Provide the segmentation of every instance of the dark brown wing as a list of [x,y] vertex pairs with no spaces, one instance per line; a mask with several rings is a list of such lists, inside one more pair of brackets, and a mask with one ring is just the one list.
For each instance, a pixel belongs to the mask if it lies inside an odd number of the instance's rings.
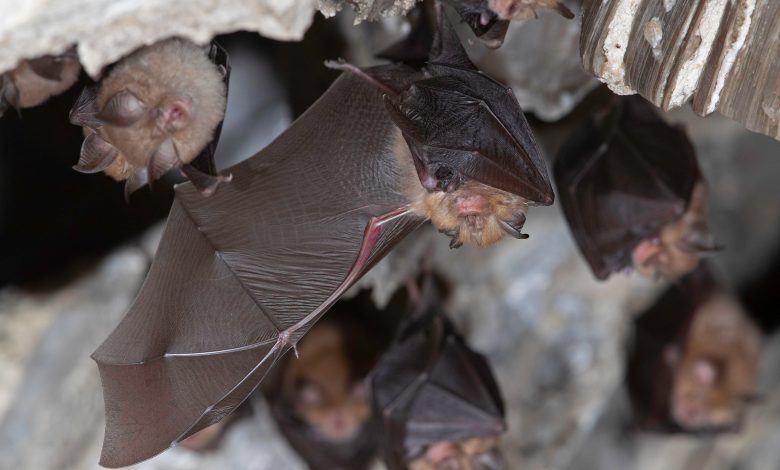
[[380,93],[372,84],[347,72],[318,101],[280,137],[260,153],[230,169],[234,180],[209,198],[203,198],[190,183],[176,187],[176,198],[158,252],[141,292],[123,321],[93,356],[100,368],[106,404],[107,426],[101,464],[111,467],[128,465],[150,457],[230,413],[256,388],[274,362],[291,348],[340,296],[396,243],[425,220],[407,213],[393,144],[397,131],[382,106]]
[[383,357],[371,376],[371,395],[374,414],[381,422],[386,463],[391,470],[405,469],[407,459],[416,457],[429,445],[439,441],[456,441],[474,437],[501,435],[505,429],[503,404],[498,388],[485,358],[469,349],[443,316],[438,311],[429,311],[426,315],[410,324],[400,336],[400,341]]
[[693,188],[700,176],[694,150],[683,131],[668,124],[640,97],[616,98],[608,111],[592,117],[562,146],[554,166],[554,174],[561,204],[575,239],[597,278],[604,279],[613,273],[631,265],[631,251],[641,240],[655,235],[665,225],[678,218],[684,213]]

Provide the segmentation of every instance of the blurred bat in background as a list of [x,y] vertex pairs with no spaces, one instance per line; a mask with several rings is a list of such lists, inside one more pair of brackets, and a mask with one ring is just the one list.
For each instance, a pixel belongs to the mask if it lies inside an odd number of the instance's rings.
[[704,265],[675,286],[671,287],[657,303],[636,322],[635,340],[628,366],[628,386],[638,423],[645,429],[664,431],[703,432],[716,432],[740,429],[746,405],[756,394],[762,340],[762,333],[733,296],[716,284]]
[[503,403],[496,383],[486,359],[481,355],[470,350],[443,314],[429,275],[424,281],[422,298],[403,326],[396,342],[382,357],[370,377],[370,392],[374,417],[381,431],[384,458],[389,470],[501,469],[506,467],[499,449],[499,437],[506,429]]
[[74,47],[60,55],[47,55],[35,59],[23,60],[13,69],[0,75],[0,117],[4,114],[9,107],[17,109],[33,107],[41,104],[53,96],[61,94],[75,84],[79,77],[81,67]]
[[392,340],[403,309],[394,308],[392,301],[386,309],[377,309],[373,304],[369,291],[364,291],[354,298],[337,302],[324,318],[314,326],[298,345],[298,357],[288,354],[264,382],[263,388],[276,422],[290,444],[313,469],[367,469],[377,454],[378,438],[371,419],[365,379],[380,355]]
[[613,98],[606,112],[598,113],[577,130],[561,148],[554,166],[554,174],[562,207],[577,244],[598,279],[606,279],[611,273],[632,267],[648,277],[678,278],[694,270],[702,255],[717,249],[706,222],[706,189],[699,170],[694,150],[682,129],[668,125],[643,99],[637,97]]
[[[422,200],[428,194],[455,207],[454,217],[478,232],[485,218],[517,237],[528,201],[552,202],[551,188],[530,131],[511,92],[478,72],[467,60],[458,40],[446,22],[425,76],[396,64],[365,72],[351,66],[309,110],[271,144],[255,156],[231,168],[234,180],[206,199],[191,184],[180,185],[158,251],[143,288],[120,325],[94,353],[103,383],[107,422],[101,464],[112,467],[128,465],[157,454],[199,430],[222,419],[251,394],[270,369],[356,281],[404,237],[428,219]],[[516,207],[492,207],[514,196],[516,190],[524,202]],[[387,78],[381,82],[368,73]],[[499,223],[491,210],[500,212]],[[395,124],[400,121],[404,136]]]
[[71,123],[84,127],[86,136],[76,170],[85,173],[103,172],[118,181],[125,181],[126,197],[141,187],[157,179],[173,168],[178,168],[206,195],[213,193],[218,183],[230,179],[215,175],[212,160],[225,110],[229,71],[226,52],[214,44],[209,51],[185,40],[170,39],[138,50],[112,67],[107,76],[96,86],[85,88],[70,114]]
[[452,6],[458,14],[463,22],[469,26],[477,38],[487,47],[493,49],[500,47],[503,43],[507,31],[509,26],[509,20],[499,18],[498,14],[490,8],[488,0],[447,0],[446,3]]

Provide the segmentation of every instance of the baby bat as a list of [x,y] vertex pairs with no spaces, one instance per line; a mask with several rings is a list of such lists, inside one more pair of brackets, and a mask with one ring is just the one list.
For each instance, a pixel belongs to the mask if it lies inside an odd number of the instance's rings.
[[504,409],[498,388],[485,358],[469,349],[442,313],[432,288],[432,283],[428,282],[423,299],[402,329],[396,342],[382,358],[370,376],[370,393],[374,415],[382,435],[384,460],[390,470],[500,469],[505,467],[498,445],[500,436],[505,430]]
[[211,48],[211,58],[206,50],[188,41],[180,39],[169,39],[138,50],[115,65],[97,87],[86,88],[71,112],[71,122],[84,127],[86,135],[78,164],[73,169],[86,173],[103,172],[117,181],[125,181],[126,197],[141,187],[157,179],[173,168],[179,168],[206,195],[212,194],[218,183],[230,178],[208,175],[191,164],[217,135],[225,113],[228,73],[226,54],[221,56],[225,64],[213,63],[218,55],[216,48]]
[[[470,225],[483,218],[495,218],[485,206],[498,200],[492,189],[512,197],[515,190],[526,200],[551,203],[552,194],[541,159],[513,94],[470,66],[455,35],[439,38],[440,45],[429,66],[435,73],[427,78],[400,66],[386,66],[383,84],[356,68],[348,68],[315,104],[263,151],[231,168],[234,180],[206,199],[190,184],[178,185],[168,222],[147,279],[126,316],[93,355],[100,371],[106,407],[106,432],[101,463],[110,467],[124,466],[151,457],[231,413],[259,384],[273,364],[294,346],[324,313],[369,269],[408,234],[427,220],[419,199],[410,199],[409,191],[424,198],[427,193],[462,210]],[[502,215],[517,225],[523,213],[501,207]],[[401,121],[413,149],[411,153],[395,122]],[[384,98],[390,87],[398,87],[398,96]],[[441,115],[425,116],[433,108],[443,111]],[[489,200],[476,191],[488,192]]]
[[532,18],[538,18],[537,9],[550,9],[555,11],[562,16],[568,19],[574,18],[574,15],[568,7],[560,0],[487,0],[490,9],[497,14],[500,19],[505,20],[526,20]]
[[17,109],[33,107],[41,104],[53,96],[61,94],[75,84],[79,77],[81,69],[74,47],[60,55],[47,55],[35,59],[23,60],[12,70],[0,75],[0,117],[10,107]]
[[672,287],[652,309],[637,321],[637,340],[629,365],[629,388],[640,423],[645,428],[669,431],[698,432],[715,432],[739,429],[746,405],[754,396],[757,386],[762,336],[759,330],[733,296],[716,286],[708,274],[700,269],[684,280],[681,285]]
[[554,165],[554,174],[562,207],[577,244],[597,278],[604,280],[612,273],[634,267],[645,276],[675,279],[692,271],[698,264],[701,256],[716,249],[706,221],[706,188],[701,176],[693,147],[682,130],[665,123],[647,102],[637,96],[613,99],[606,111],[597,113],[578,129],[562,147]]

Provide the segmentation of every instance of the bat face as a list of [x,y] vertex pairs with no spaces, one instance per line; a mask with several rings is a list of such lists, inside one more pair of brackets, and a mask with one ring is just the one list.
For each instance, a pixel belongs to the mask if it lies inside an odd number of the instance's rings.
[[699,181],[694,188],[687,210],[680,218],[664,226],[657,237],[642,240],[633,250],[632,258],[635,269],[645,277],[654,278],[677,279],[691,272],[698,266],[702,255],[715,249],[715,244],[710,233],[706,218],[706,189],[703,183]]
[[409,184],[409,197],[418,213],[431,219],[435,227],[452,238],[451,248],[466,242],[485,247],[507,234],[517,238],[528,237],[520,232],[524,223],[528,205],[536,204],[547,205],[552,204],[554,196],[539,149],[512,91],[478,71],[469,60],[443,11],[438,13],[439,27],[428,64],[421,72],[395,65],[377,67],[359,72],[376,82],[385,93],[384,101],[391,118],[400,130],[409,152],[397,145],[399,158],[413,162],[419,184]]
[[685,343],[679,357],[672,355],[671,362],[676,366],[671,393],[671,417],[682,428],[688,430],[712,430],[735,429],[740,423],[748,398],[754,395],[758,378],[758,367],[760,359],[761,335],[755,326],[736,302],[728,296],[718,293],[707,300],[696,311]]
[[427,450],[425,454],[412,461],[409,465],[409,470],[496,470],[506,468],[503,459],[498,451],[499,440],[494,437],[484,437],[480,438],[473,438],[456,442],[441,442],[431,445]]
[[499,18],[497,13],[489,8],[488,0],[449,0],[447,3],[453,6],[460,17],[471,29],[480,41],[487,47],[492,49],[500,47],[503,43],[509,24],[508,20]]
[[491,9],[498,14],[499,18],[506,20],[526,20],[532,18],[538,18],[537,9],[551,9],[568,19],[574,18],[574,14],[569,9],[562,1],[558,0],[488,0]]
[[226,102],[226,69],[213,64],[203,49],[187,41],[176,39],[170,39],[139,50],[119,62],[101,82],[98,90],[86,90],[71,113],[72,123],[85,126],[87,137],[84,143],[79,164],[73,168],[85,172],[103,171],[117,181],[126,181],[126,195],[149,183],[173,168],[191,163],[214,137],[215,131],[223,119]]
[[10,107],[17,109],[33,107],[43,103],[51,97],[62,93],[71,87],[78,79],[81,67],[74,51],[69,51],[59,56],[44,56],[36,59],[24,60],[14,69],[0,76],[0,117]]
[[327,323],[319,323],[299,344],[299,358],[291,363],[285,373],[285,393],[290,401],[297,416],[304,421],[324,440],[334,443],[342,443],[352,440],[368,421],[370,413],[365,386],[362,379],[356,378],[350,368],[350,360],[345,349],[344,338],[338,328]]

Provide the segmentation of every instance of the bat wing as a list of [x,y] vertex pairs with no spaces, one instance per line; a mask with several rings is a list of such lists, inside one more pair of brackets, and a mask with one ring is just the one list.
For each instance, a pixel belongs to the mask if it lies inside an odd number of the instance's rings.
[[474,437],[499,435],[505,430],[503,403],[497,386],[484,357],[470,350],[440,314],[434,314],[421,324],[415,324],[416,332],[401,334],[405,339],[388,352],[372,374],[371,382],[372,400],[376,416],[382,416],[387,463],[391,469],[407,468],[403,462],[415,453],[438,441],[456,441]]
[[103,382],[107,421],[101,465],[112,467],[128,465],[152,456],[228,414],[254,390],[277,359],[287,352],[344,292],[403,237],[425,221],[407,211],[398,162],[393,152],[397,131],[383,107],[379,90],[363,79],[347,72],[290,128],[260,153],[230,169],[234,179],[209,198],[203,198],[191,184],[178,185],[171,213],[153,265],[141,291],[125,318],[94,354]]
[[665,225],[678,218],[684,213],[694,186],[700,176],[694,151],[683,131],[668,124],[638,97],[618,99],[607,113],[590,119],[563,146],[554,164],[554,173],[561,203],[575,239],[597,278],[604,279],[612,273],[631,265],[631,250],[641,240],[655,235]]

